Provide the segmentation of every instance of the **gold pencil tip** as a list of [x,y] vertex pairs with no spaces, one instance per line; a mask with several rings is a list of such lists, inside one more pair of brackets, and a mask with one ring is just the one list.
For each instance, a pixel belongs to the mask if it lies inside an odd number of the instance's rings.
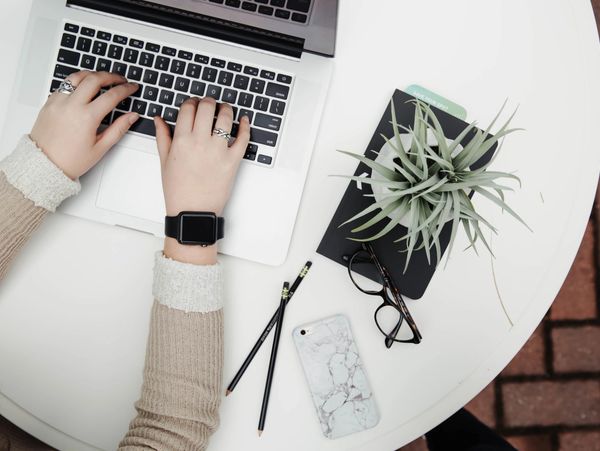
[[258,430],[258,436],[260,437],[261,436],[263,431],[262,430]]
[[232,391],[228,389],[228,391],[227,389],[225,395],[226,397],[229,396],[232,392]]

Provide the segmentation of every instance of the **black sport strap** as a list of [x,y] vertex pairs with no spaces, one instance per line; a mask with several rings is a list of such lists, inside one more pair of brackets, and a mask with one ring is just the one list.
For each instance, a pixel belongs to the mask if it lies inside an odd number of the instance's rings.
[[[180,216],[165,216],[165,236],[172,238],[179,239]],[[224,222],[225,222],[223,217],[217,217],[217,240],[223,239],[224,235]]]

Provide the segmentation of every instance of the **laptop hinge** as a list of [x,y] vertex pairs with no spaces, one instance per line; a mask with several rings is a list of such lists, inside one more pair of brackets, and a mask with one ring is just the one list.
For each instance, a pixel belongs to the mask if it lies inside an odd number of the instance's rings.
[[205,15],[142,0],[119,0],[115,1],[95,0],[67,0],[67,6],[76,6],[150,23],[170,28],[255,48],[297,58],[301,57],[304,45],[304,39]]

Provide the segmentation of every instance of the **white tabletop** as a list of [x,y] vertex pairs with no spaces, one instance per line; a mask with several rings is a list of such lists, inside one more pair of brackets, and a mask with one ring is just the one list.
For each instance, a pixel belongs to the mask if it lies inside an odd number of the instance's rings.
[[[287,312],[265,434],[258,440],[256,428],[269,352],[267,346],[259,354],[232,396],[223,401],[221,427],[212,440],[212,449],[394,449],[418,437],[469,401],[501,371],[534,330],[556,295],[572,263],[588,219],[600,165],[596,130],[600,117],[600,59],[597,33],[589,0],[399,1],[347,0],[341,4],[335,72],[289,256],[284,265],[275,268],[223,257],[227,277],[225,375],[227,384],[277,304],[281,281],[293,278],[305,260],[313,259],[314,267]],[[424,336],[423,344],[385,347],[372,319],[375,302],[359,294],[347,279],[345,269],[313,253],[345,189],[346,182],[327,175],[352,173],[355,162],[334,150],[363,151],[393,91],[417,82],[462,104],[483,125],[490,120],[507,97],[510,109],[521,105],[514,124],[528,131],[510,136],[494,166],[497,170],[517,171],[524,188],[509,196],[509,203],[525,217],[534,234],[478,197],[474,202],[501,231],[493,243],[497,286],[514,325],[510,327],[494,286],[490,256],[461,251],[467,241],[461,233],[449,265],[439,269],[423,299],[407,303]],[[61,449],[115,448],[134,413],[133,404],[139,393],[150,309],[153,254],[162,243],[151,236],[59,215],[50,217],[19,257],[0,289],[0,413],[32,434]],[[290,335],[294,326],[339,312],[349,316],[381,413],[381,421],[374,429],[330,442],[322,436]],[[30,1],[10,0],[0,5],[0,48],[3,60],[0,76],[0,124],[4,119]]]

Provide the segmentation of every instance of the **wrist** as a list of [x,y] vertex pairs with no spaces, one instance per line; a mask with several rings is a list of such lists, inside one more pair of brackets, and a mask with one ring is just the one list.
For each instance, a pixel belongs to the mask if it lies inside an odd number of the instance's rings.
[[193,246],[180,244],[176,239],[167,237],[164,242],[164,254],[167,258],[184,263],[188,263],[198,265],[212,265],[217,263],[217,244],[205,247],[199,246]]

